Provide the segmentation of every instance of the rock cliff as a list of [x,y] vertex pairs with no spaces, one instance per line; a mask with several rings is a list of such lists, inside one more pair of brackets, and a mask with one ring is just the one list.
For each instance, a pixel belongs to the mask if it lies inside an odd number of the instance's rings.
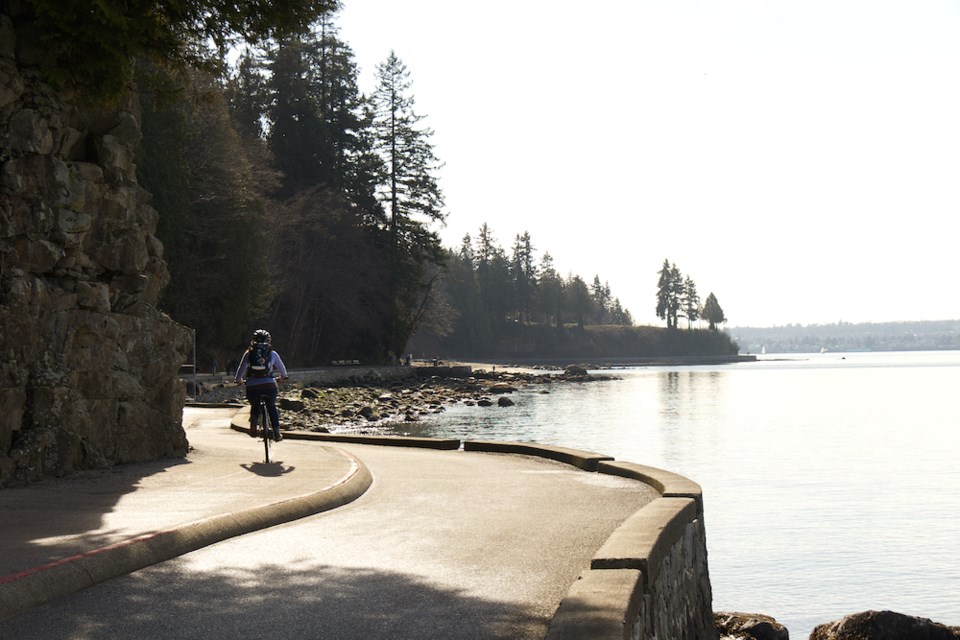
[[158,213],[148,205],[149,195],[137,184],[133,160],[140,133],[134,100],[111,107],[84,107],[46,84],[36,69],[39,51],[29,25],[0,14],[0,487],[81,469],[166,456],[184,456],[188,445],[180,422],[185,393],[176,375],[191,349],[192,333],[157,310],[156,300],[169,278],[160,243],[154,235]]

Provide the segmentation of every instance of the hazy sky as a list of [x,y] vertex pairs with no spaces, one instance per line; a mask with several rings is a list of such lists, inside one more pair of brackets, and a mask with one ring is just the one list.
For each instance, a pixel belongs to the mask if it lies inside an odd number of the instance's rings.
[[655,323],[656,274],[666,257],[695,281],[702,299],[714,291],[732,326],[960,318],[956,222],[960,199],[960,3],[952,1],[738,0],[597,0],[588,4],[554,0],[490,0],[481,4],[433,0],[345,0],[339,23],[361,69],[361,91],[373,90],[375,68],[393,49],[410,70],[417,111],[434,130],[435,153],[446,164],[439,176],[450,216],[440,235],[449,247],[487,222],[508,253],[516,234],[529,230],[538,254],[549,251],[562,275],[601,276],[639,323]]

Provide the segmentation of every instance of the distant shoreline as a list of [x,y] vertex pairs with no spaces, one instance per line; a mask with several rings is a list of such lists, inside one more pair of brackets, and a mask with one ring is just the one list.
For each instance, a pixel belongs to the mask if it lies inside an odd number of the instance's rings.
[[446,360],[443,362],[457,362],[474,366],[519,367],[523,368],[540,367],[562,367],[573,364],[594,367],[664,366],[687,366],[742,363],[743,362],[756,362],[758,357],[754,354],[741,355],[700,356],[646,356],[605,357],[539,358],[504,358],[500,359],[468,358]]

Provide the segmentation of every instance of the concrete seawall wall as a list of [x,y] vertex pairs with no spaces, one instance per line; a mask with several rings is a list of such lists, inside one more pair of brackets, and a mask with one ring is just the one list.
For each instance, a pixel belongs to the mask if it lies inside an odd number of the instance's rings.
[[569,449],[522,443],[484,442],[465,441],[465,450],[490,451],[535,455],[565,462],[586,470],[634,479],[655,488],[661,497],[642,508],[618,527],[594,556],[589,569],[579,577],[560,604],[546,635],[546,640],[589,640],[640,639],[673,640],[717,640],[718,633],[714,623],[703,514],[702,488],[685,477],[668,471]]
[[558,609],[547,635],[547,640],[571,640],[575,638],[648,638],[686,640],[718,638],[712,611],[712,595],[707,558],[701,487],[684,477],[665,471],[631,463],[601,462],[597,471],[636,479],[656,489],[662,495],[621,524],[594,556],[590,567],[572,587]]

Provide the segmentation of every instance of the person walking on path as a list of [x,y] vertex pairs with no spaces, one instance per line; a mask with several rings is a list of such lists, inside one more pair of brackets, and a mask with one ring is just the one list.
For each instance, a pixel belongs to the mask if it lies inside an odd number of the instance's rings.
[[279,413],[276,404],[278,393],[277,376],[283,382],[289,375],[278,353],[271,348],[271,335],[267,330],[259,329],[254,332],[251,344],[244,354],[235,375],[235,381],[239,384],[244,381],[246,385],[246,396],[251,404],[249,436],[256,437],[257,404],[260,397],[265,398],[268,413],[273,432],[273,439],[277,442],[281,441]]

